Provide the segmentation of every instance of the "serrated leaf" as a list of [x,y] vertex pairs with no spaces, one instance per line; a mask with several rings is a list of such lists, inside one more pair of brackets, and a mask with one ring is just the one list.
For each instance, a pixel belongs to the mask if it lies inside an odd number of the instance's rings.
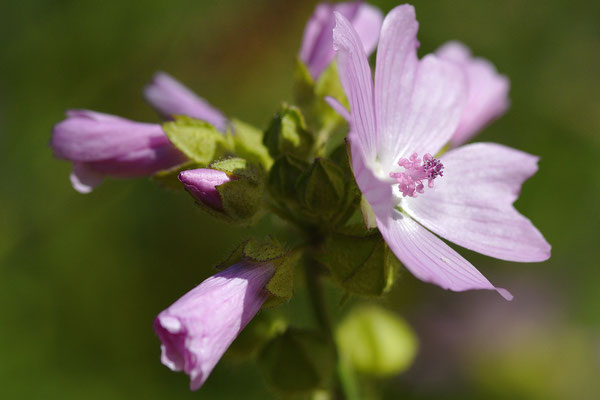
[[163,125],[163,129],[171,142],[175,146],[191,160],[203,166],[207,165],[214,159],[221,156],[229,146],[226,137],[214,127],[206,122],[183,116],[177,116],[175,121],[167,122]]

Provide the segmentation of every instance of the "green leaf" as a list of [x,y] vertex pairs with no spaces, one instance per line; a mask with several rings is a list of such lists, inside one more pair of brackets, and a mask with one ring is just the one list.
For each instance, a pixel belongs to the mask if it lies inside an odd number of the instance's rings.
[[267,171],[271,168],[273,161],[267,149],[263,143],[263,132],[260,130],[246,123],[236,119],[231,120],[234,132],[233,138],[236,156],[237,155],[257,164],[262,165]]
[[332,343],[314,332],[289,329],[287,331],[271,340],[263,349],[259,357],[259,363],[267,381],[273,388],[280,392],[292,394],[306,393],[319,388],[326,388],[330,386],[335,364],[335,353]]
[[399,263],[394,255],[378,233],[363,237],[353,236],[337,233],[333,233],[327,237],[326,241],[318,256],[319,261],[328,267],[334,280],[350,293],[366,296],[379,296],[388,290],[393,283]]
[[409,325],[397,315],[374,305],[360,306],[351,311],[338,326],[336,336],[340,355],[345,361],[349,361],[356,370],[372,375],[385,377],[403,372],[411,365],[417,352],[417,337]]
[[226,137],[212,126],[206,122],[183,116],[178,116],[175,121],[167,122],[163,125],[163,129],[171,142],[191,160],[203,166],[207,165],[213,160],[223,155],[229,147]]

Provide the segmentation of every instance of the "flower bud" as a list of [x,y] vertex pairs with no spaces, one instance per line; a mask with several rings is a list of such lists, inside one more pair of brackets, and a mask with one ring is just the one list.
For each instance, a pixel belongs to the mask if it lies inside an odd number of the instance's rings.
[[202,99],[189,89],[169,75],[163,72],[159,72],[154,75],[152,82],[144,88],[144,95],[148,103],[154,107],[159,113],[166,117],[170,117],[174,115],[183,115],[207,122],[216,127],[219,131],[224,132],[227,130],[227,120],[223,113],[209,104],[206,100]]
[[216,187],[232,180],[226,173],[218,170],[201,168],[197,169],[182,171],[179,175],[179,179],[189,193],[198,201],[216,210],[223,211],[223,205],[221,197]]
[[242,261],[209,278],[186,294],[158,315],[154,323],[154,329],[161,341],[161,362],[173,371],[184,371],[191,379],[190,388],[195,391],[201,387],[232,342],[256,314],[268,297],[265,286],[274,274],[275,268],[269,264],[252,264]]
[[365,52],[369,54],[373,52],[377,44],[383,17],[380,10],[372,6],[357,1],[337,4],[323,3],[317,5],[305,28],[301,49],[299,53],[300,60],[306,64],[313,79],[316,80],[334,58],[333,39],[332,31],[335,26],[334,12],[339,12],[349,20],[358,34],[363,44]]
[[262,209],[264,186],[262,169],[240,158],[230,158],[211,163],[208,169],[197,169],[184,171],[179,174],[179,179],[201,208],[215,217],[230,223],[246,225],[250,224],[258,218]]
[[141,123],[110,115],[86,110],[68,110],[66,119],[55,125],[50,145],[56,156],[73,162],[73,170],[71,180],[75,189],[82,193],[87,193],[100,183],[105,175],[120,178],[128,178],[152,175],[158,171],[171,168],[184,162],[187,158],[171,144],[159,124]]

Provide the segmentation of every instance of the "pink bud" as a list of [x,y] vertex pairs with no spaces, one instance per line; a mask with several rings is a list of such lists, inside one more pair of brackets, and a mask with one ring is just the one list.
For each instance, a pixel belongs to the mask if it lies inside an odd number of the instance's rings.
[[186,170],[181,172],[178,178],[184,185],[187,191],[198,201],[219,211],[223,210],[222,200],[216,187],[232,180],[226,173],[218,170],[201,168],[201,169]]
[[265,286],[273,275],[275,269],[269,264],[253,265],[240,262],[209,278],[186,294],[158,315],[154,323],[154,329],[161,341],[161,362],[173,371],[183,371],[191,377],[190,387],[192,391],[200,388],[222,356],[237,336],[256,314],[268,297]]
[[160,125],[136,122],[107,114],[84,110],[68,110],[66,119],[55,125],[50,145],[53,149],[56,156],[73,162],[73,170],[71,180],[75,189],[83,193],[87,193],[100,183],[105,175],[121,178],[128,178],[152,175],[161,170],[170,168],[182,163],[186,160],[185,156],[171,144]]

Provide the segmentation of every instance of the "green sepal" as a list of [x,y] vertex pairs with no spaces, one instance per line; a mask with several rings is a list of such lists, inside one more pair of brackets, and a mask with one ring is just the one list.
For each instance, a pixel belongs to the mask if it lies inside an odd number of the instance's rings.
[[327,237],[326,241],[318,255],[318,259],[330,270],[332,278],[350,293],[365,296],[378,296],[383,294],[392,286],[400,263],[377,231],[377,233],[364,236],[354,236],[338,233],[333,233]]
[[231,123],[233,127],[233,136],[234,150],[236,155],[262,166],[267,170],[271,168],[273,161],[267,149],[263,143],[263,132],[249,124],[236,119],[232,119]]
[[270,295],[263,307],[268,308],[273,307],[288,301],[294,295],[294,286],[293,282],[294,274],[294,270],[299,260],[300,253],[297,251],[288,251],[278,242],[271,238],[260,240],[252,238],[246,241],[236,248],[228,258],[216,268],[223,269],[239,262],[246,262],[251,264],[262,265],[267,264],[271,265],[275,268],[275,272],[273,276],[265,286]]
[[332,343],[315,332],[295,329],[288,329],[287,331],[268,342],[259,355],[259,364],[268,383],[279,392],[290,394],[306,393],[317,389],[330,387],[335,366],[335,351]]
[[319,213],[330,214],[335,212],[343,201],[345,196],[345,188],[346,184],[343,170],[333,162],[322,158],[316,158],[308,170],[299,177],[297,185],[302,204],[310,211]]
[[278,158],[273,165],[269,173],[268,181],[269,189],[275,198],[293,199],[293,201],[297,201],[297,197],[296,186],[299,179],[305,171],[309,168],[309,164],[305,161],[297,157],[288,154]]
[[191,161],[186,163],[182,165],[177,166],[170,169],[160,171],[153,175],[152,179],[165,189],[181,191],[185,190],[184,185],[179,181],[178,177],[181,172],[187,170],[199,168],[204,167],[195,162]]
[[222,156],[229,150],[231,146],[227,137],[221,133],[213,126],[206,122],[198,120],[185,116],[176,116],[175,120],[163,124],[163,129],[171,142],[175,146],[191,160],[203,166],[207,165],[214,159]]
[[336,340],[341,358],[352,365],[355,370],[371,375],[383,377],[398,374],[408,369],[414,359],[417,352],[418,344],[416,335],[408,324],[399,316],[389,311],[375,305],[363,305],[352,310],[340,323],[336,331]]
[[276,158],[285,154],[291,154],[301,158],[305,158],[309,156],[313,146],[314,139],[311,133],[307,130],[304,118],[299,108],[297,107],[284,104],[279,112],[276,113],[265,133],[263,138],[263,142],[272,158]]

